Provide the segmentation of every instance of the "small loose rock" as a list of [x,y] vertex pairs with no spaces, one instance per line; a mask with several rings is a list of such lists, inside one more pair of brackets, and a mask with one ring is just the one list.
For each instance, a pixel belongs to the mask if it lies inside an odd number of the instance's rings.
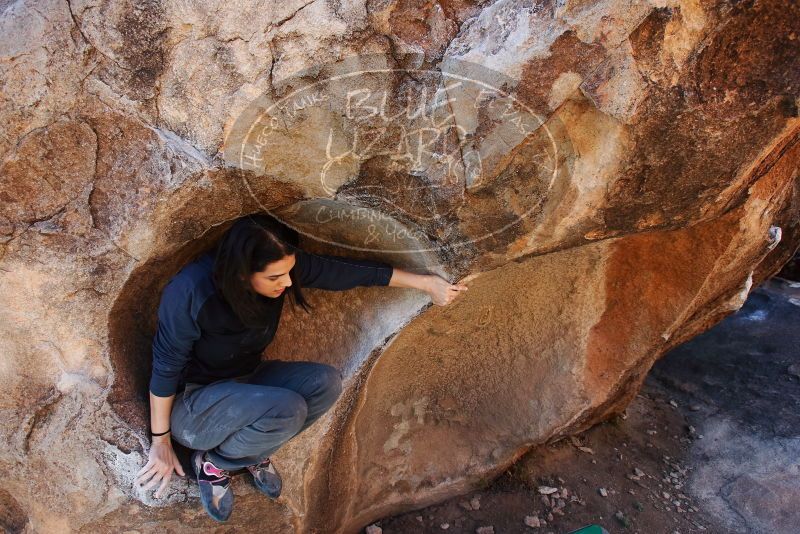
[[478,527],[476,530],[476,534],[494,534],[494,527],[492,526],[481,526],[483,527]]
[[479,510],[480,508],[480,499],[477,495],[476,497],[473,497],[470,501],[470,507],[471,505],[472,510]]
[[526,516],[524,519],[524,524],[529,527],[534,528],[540,528],[541,524],[539,518],[536,516]]
[[373,525],[369,525],[366,529],[366,534],[382,534],[382,528],[374,524]]
[[608,495],[606,488],[600,488],[599,487],[598,492],[602,497],[607,497]]

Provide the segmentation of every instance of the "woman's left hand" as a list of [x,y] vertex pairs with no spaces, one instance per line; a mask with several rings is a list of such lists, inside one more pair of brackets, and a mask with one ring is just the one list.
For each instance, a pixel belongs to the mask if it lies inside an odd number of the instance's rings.
[[468,287],[462,284],[451,284],[446,280],[437,275],[431,275],[427,291],[431,297],[434,304],[443,306],[452,302],[462,291],[466,291]]

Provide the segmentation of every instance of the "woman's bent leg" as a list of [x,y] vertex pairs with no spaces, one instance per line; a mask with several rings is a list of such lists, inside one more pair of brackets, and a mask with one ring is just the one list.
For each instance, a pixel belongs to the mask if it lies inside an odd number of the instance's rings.
[[208,450],[208,458],[217,467],[228,470],[234,470],[257,463],[274,452],[284,443],[300,431],[308,416],[308,408],[302,396],[288,389],[227,380],[203,386],[177,396],[171,416],[172,435],[179,443],[196,450]]
[[274,360],[268,360],[261,363],[248,379],[248,383],[283,388],[294,391],[305,399],[307,407],[307,418],[301,427],[298,433],[304,430],[320,417],[335,403],[342,391],[342,379],[341,374],[335,367],[325,364],[314,362]]

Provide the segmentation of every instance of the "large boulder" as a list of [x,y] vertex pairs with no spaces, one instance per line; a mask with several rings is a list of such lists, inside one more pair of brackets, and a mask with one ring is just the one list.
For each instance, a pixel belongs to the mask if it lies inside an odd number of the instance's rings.
[[267,211],[299,229],[308,250],[388,261],[398,267],[464,281],[470,289],[448,307],[437,307],[419,290],[361,287],[344,293],[309,291],[313,315],[287,310],[267,357],[330,362],[344,371],[345,391],[331,412],[275,456],[285,479],[284,497],[272,504],[238,478],[232,526],[274,532],[353,532],[379,517],[460,493],[503,470],[530,446],[575,433],[625,408],[656,358],[740,308],[751,288],[781,268],[800,245],[800,53],[800,4],[775,0],[631,0],[379,2],[50,1],[4,2],[0,16],[3,134],[0,138],[0,385],[2,389],[0,522],[10,532],[187,532],[211,527],[191,482],[176,479],[161,501],[133,487],[134,475],[146,461],[150,349],[160,291],[180,266],[211,244],[239,215]]

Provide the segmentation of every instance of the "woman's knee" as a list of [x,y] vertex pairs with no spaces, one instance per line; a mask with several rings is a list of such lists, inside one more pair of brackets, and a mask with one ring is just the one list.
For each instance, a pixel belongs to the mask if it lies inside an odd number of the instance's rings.
[[318,395],[330,399],[334,401],[338,398],[342,391],[342,378],[341,373],[336,367],[321,363],[315,377],[318,383]]
[[286,420],[288,426],[293,426],[300,427],[306,420],[308,413],[308,406],[303,396],[291,390],[282,390],[272,396],[270,400],[271,407],[270,412],[279,417]]

